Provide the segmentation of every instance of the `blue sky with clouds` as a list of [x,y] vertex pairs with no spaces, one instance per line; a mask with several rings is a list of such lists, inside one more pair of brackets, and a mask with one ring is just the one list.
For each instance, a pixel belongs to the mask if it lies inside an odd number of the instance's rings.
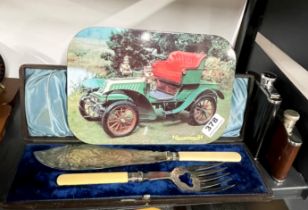
[[108,40],[112,33],[113,32],[118,32],[123,30],[125,30],[120,28],[104,27],[90,27],[92,28],[87,28],[79,32],[76,36],[77,37],[85,38],[94,39]]

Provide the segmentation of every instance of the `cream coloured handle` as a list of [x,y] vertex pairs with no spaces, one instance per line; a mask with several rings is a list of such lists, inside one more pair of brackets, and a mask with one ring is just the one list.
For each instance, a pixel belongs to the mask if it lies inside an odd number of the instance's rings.
[[239,153],[235,152],[178,152],[179,160],[182,161],[197,161],[220,162],[240,162],[241,160],[241,156]]
[[126,172],[97,172],[95,173],[78,173],[66,174],[62,174],[57,177],[57,183],[59,186],[78,185],[82,185],[101,184],[122,183],[127,183],[128,181],[128,173]]

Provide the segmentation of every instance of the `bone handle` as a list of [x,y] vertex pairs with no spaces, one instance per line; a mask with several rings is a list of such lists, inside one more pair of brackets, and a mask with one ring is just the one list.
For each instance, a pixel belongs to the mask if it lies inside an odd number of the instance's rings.
[[78,173],[66,174],[62,174],[57,177],[57,183],[59,186],[76,185],[82,185],[101,184],[122,183],[127,183],[128,181],[128,173],[126,172],[97,172],[95,173]]
[[235,152],[178,152],[179,160],[182,161],[198,161],[217,162],[240,162],[241,160],[241,156],[239,153]]

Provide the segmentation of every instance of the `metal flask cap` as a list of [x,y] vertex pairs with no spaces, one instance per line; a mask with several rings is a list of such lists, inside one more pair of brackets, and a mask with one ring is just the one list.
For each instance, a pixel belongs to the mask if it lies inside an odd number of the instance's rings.
[[288,110],[285,110],[283,114],[284,118],[283,123],[285,127],[288,134],[291,135],[294,127],[297,121],[299,120],[300,116],[298,112],[294,110],[290,109],[286,109]]
[[265,72],[261,73],[261,79],[260,81],[262,86],[266,88],[269,92],[270,91],[273,89],[274,82],[276,81],[277,76],[275,74],[268,72]]

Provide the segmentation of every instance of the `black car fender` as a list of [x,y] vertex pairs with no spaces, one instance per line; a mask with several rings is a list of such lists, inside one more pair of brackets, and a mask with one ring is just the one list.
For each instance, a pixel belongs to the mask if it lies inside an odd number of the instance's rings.
[[197,98],[200,98],[198,97],[206,95],[211,96],[217,101],[217,98],[224,99],[224,95],[220,90],[216,89],[209,89],[207,90],[206,90],[200,94]]
[[141,118],[145,118],[149,120],[155,120],[157,116],[156,115],[151,103],[148,100],[144,95],[136,91],[130,90],[114,90],[106,93],[105,93],[107,96],[114,93],[121,94],[128,96],[137,107],[140,119]]

